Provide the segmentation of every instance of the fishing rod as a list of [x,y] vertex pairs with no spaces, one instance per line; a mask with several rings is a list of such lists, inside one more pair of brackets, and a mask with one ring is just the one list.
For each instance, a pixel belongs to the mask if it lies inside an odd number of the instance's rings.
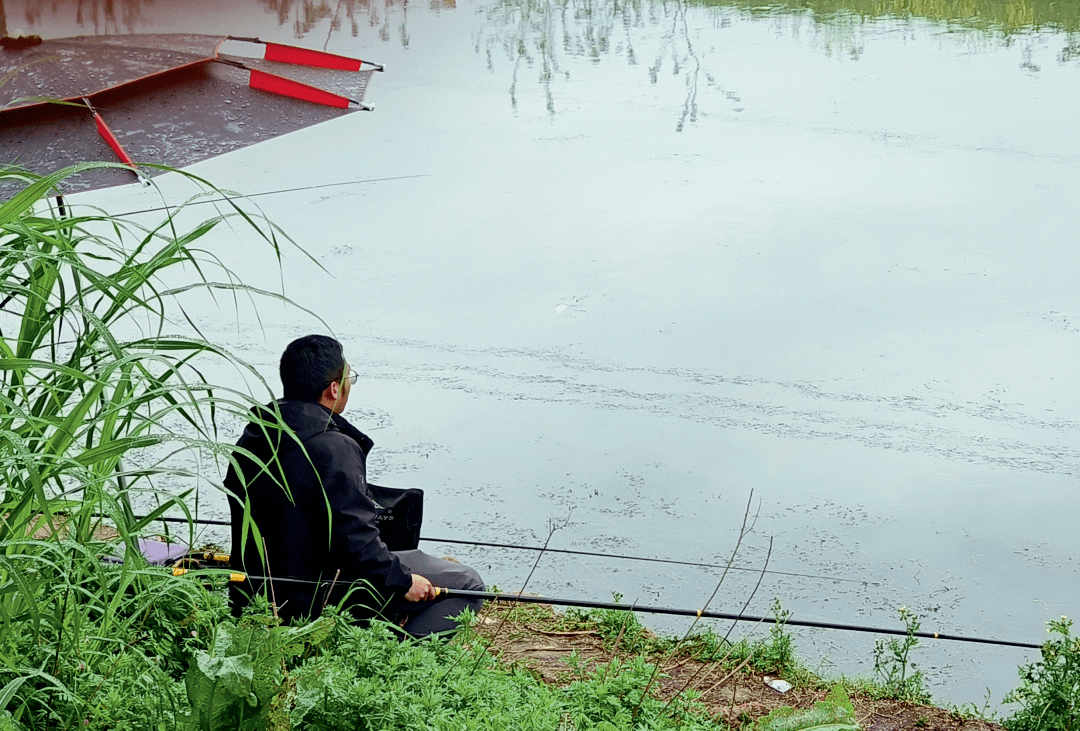
[[[241,194],[220,198],[192,201],[182,205],[184,207],[212,203],[220,203],[243,199],[247,199],[270,195],[360,184],[410,179],[422,177],[430,177],[430,174],[415,174],[409,175],[328,183],[247,194]],[[172,210],[182,206],[163,206],[114,214],[118,217],[129,216],[146,213]]]
[[[500,548],[604,558],[668,564],[723,570],[732,570],[761,573],[761,569],[756,568],[668,559],[584,551],[578,550],[549,548],[533,546],[474,541],[458,539],[430,538],[421,536],[419,541]],[[766,569],[765,573],[785,576],[816,579],[828,581],[856,583],[866,586],[880,586],[881,582],[816,575]],[[226,526],[232,525],[229,521],[209,520],[192,520],[191,522],[200,524]],[[187,519],[170,517],[160,517],[155,520],[178,523],[187,523]],[[137,520],[144,516],[134,516]]]
[[788,625],[802,627],[905,636],[911,635],[915,637],[1037,649],[1042,646],[1037,644],[953,635],[934,632],[909,632],[905,630],[806,620],[783,619],[709,611],[684,609],[571,599],[458,589],[436,588],[439,596],[480,598],[493,601],[550,604],[565,606],[683,616],[711,618],[734,621]]
[[[954,635],[935,632],[910,632],[904,630],[809,620],[784,619],[718,612],[701,609],[687,609],[564,598],[557,598],[516,593],[494,592],[436,587],[437,597],[477,598],[499,602],[543,604],[583,608],[717,619],[731,621],[788,625],[800,627],[903,636],[1033,649],[1041,649],[1039,644]],[[229,581],[235,583],[250,581],[266,581],[310,585],[322,585],[335,583],[329,579],[321,581],[248,575],[237,572],[229,572]],[[175,568],[172,575],[179,576],[189,573],[189,569]]]

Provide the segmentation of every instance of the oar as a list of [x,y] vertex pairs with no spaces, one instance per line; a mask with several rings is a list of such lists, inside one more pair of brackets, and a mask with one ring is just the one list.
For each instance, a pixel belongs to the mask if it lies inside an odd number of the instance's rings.
[[[860,632],[914,637],[1036,649],[1042,647],[1037,644],[953,635],[934,632],[909,632],[904,630],[805,620],[781,619],[701,610],[635,605],[587,600],[492,592],[437,587],[437,596],[479,598],[496,602],[528,603],[669,615],[699,617],[757,623],[779,623],[792,626]],[[228,581],[241,583],[247,580],[268,581],[311,585],[330,584],[329,580],[320,581],[247,575],[237,572],[231,572]],[[187,569],[177,568],[172,571],[175,576],[189,573]]]

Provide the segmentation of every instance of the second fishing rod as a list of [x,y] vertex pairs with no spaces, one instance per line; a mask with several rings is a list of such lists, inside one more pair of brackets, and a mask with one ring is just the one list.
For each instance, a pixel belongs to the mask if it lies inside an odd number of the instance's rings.
[[[435,587],[439,597],[477,598],[498,602],[541,604],[603,610],[628,611],[663,615],[707,618],[732,621],[771,624],[781,624],[790,626],[878,634],[917,637],[921,638],[1034,649],[1041,647],[1033,643],[956,635],[936,632],[911,632],[907,630],[830,622],[759,616],[699,609],[692,609],[620,603],[516,593],[481,591]],[[263,582],[313,585],[333,585],[336,580],[312,580],[261,576],[228,571],[228,578],[231,583]],[[173,575],[180,576],[191,573],[190,569],[174,568]],[[210,569],[211,574],[225,573]]]

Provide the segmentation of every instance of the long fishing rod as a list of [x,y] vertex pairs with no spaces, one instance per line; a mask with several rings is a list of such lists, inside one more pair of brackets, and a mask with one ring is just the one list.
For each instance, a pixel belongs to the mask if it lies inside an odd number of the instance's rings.
[[795,626],[905,636],[909,635],[922,638],[1038,649],[1041,645],[1028,643],[953,635],[934,632],[910,632],[903,630],[806,620],[783,619],[699,610],[695,610],[570,599],[457,589],[438,588],[438,595],[480,598],[493,601],[533,603],[671,615],[701,617],[744,622],[780,624]]
[[[270,195],[352,185],[399,180],[423,177],[430,177],[429,173],[408,175],[328,183],[247,194],[239,194],[227,197],[193,201],[183,204],[183,207],[213,203],[220,203],[243,199],[247,199]],[[182,207],[179,205],[173,206],[164,206],[113,214],[119,217],[171,210]]]
[[[584,551],[579,550],[548,548],[533,546],[474,541],[458,539],[431,538],[421,536],[418,540],[435,543],[443,543],[522,550],[583,556],[668,564],[724,570],[732,570],[761,573],[760,569],[750,567],[732,566],[699,562]],[[825,576],[774,570],[766,570],[765,573],[786,576],[815,579],[827,581],[856,583],[866,586],[880,586],[881,582]],[[210,525],[231,526],[230,521],[206,520],[192,520],[193,523]],[[187,523],[186,518],[160,517],[155,520],[178,523]],[[141,519],[139,515],[135,519]]]
[[[904,636],[1033,649],[1039,649],[1042,645],[1029,643],[954,635],[935,632],[909,632],[904,630],[838,623],[765,617],[701,610],[674,608],[566,598],[557,598],[513,593],[493,592],[436,587],[437,596],[478,598],[498,602],[545,604],[563,606],[681,616],[700,617],[742,622],[780,624],[801,627]],[[230,572],[229,582],[264,581],[317,585],[333,584],[331,580],[316,581],[310,580],[247,575],[237,572]],[[189,573],[188,569],[178,568],[173,570],[174,577]]]

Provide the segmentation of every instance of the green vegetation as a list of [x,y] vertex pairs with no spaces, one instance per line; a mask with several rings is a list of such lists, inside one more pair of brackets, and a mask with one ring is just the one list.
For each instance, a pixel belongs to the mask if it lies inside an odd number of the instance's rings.
[[[177,682],[202,637],[211,637],[224,600],[195,582],[175,580],[141,562],[136,542],[156,517],[173,508],[191,516],[185,498],[156,488],[157,481],[169,477],[197,480],[199,475],[171,460],[174,455],[219,449],[214,417],[225,410],[247,411],[249,396],[224,393],[203,379],[199,367],[208,357],[235,361],[222,349],[207,342],[169,333],[182,294],[204,288],[252,294],[209,254],[196,248],[197,240],[229,218],[246,222],[276,254],[278,246],[272,227],[234,209],[181,230],[174,214],[150,229],[100,211],[87,215],[62,215],[48,197],[65,177],[94,166],[75,166],[43,178],[0,168],[0,188],[22,187],[0,207],[0,486],[0,722],[14,728],[77,727],[139,728],[174,723],[188,703]],[[106,520],[118,537],[108,543],[97,536]],[[123,564],[103,563],[101,556],[127,552]],[[179,277],[183,285],[171,289],[165,281]],[[148,517],[136,520],[136,503]]]
[[1075,731],[1080,728],[1080,637],[1071,636],[1072,619],[1063,616],[1048,623],[1048,631],[1052,637],[1041,647],[1041,660],[1020,668],[1021,685],[1006,697],[1006,701],[1020,704],[1022,709],[1003,723],[1009,731]]
[[800,710],[785,706],[777,709],[752,724],[750,731],[860,731],[853,705],[842,685],[836,685],[829,692],[824,700],[816,703],[813,708]]
[[922,626],[916,615],[905,607],[901,607],[898,612],[899,617],[906,627],[907,635],[902,639],[879,640],[875,642],[874,655],[874,669],[875,679],[879,682],[884,696],[916,703],[930,703],[930,693],[926,690],[923,674],[911,660],[911,652],[920,645],[916,635]]

